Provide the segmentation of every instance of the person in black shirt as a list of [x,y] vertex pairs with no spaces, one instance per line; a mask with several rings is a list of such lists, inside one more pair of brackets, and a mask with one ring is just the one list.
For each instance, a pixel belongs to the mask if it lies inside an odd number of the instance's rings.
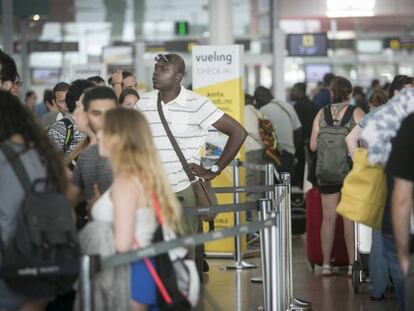
[[394,177],[394,189],[392,195],[392,221],[395,238],[397,254],[403,273],[407,274],[409,263],[410,227],[411,212],[413,201],[414,167],[414,147],[412,134],[414,131],[414,114],[410,114],[403,122],[393,143],[392,151],[386,167],[386,172]]
[[292,185],[298,186],[302,188],[304,179],[305,157],[305,148],[309,148],[309,142],[312,130],[313,121],[318,111],[316,107],[312,101],[306,96],[306,83],[296,83],[292,88],[290,94],[290,100],[292,103],[300,121],[302,125],[301,132],[301,137],[300,141],[296,150],[295,156],[297,160],[296,168],[292,177]]

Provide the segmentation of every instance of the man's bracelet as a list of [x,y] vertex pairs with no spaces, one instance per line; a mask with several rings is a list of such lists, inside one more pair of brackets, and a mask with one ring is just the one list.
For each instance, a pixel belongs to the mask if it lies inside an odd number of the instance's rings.
[[113,82],[112,85],[114,85],[118,84],[122,85],[122,83],[120,82]]

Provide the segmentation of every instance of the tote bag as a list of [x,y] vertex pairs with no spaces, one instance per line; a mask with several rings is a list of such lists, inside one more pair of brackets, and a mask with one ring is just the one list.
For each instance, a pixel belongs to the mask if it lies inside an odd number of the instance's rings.
[[357,148],[354,154],[353,165],[352,169],[346,177],[341,192],[341,199],[337,209],[337,213],[350,220],[364,224],[375,229],[380,229],[381,227],[387,192],[386,183],[386,179],[383,166],[379,164],[372,165],[368,160],[368,154],[366,149],[361,148]]

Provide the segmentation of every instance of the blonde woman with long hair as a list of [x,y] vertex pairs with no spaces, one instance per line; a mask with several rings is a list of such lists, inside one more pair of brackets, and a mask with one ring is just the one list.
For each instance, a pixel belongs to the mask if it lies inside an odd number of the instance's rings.
[[[101,155],[109,158],[114,174],[114,180],[112,186],[94,205],[92,211],[92,217],[96,220],[109,221],[113,222],[115,247],[118,252],[126,252],[131,250],[137,245],[144,247],[149,245],[158,226],[157,218],[153,206],[153,197],[158,201],[164,223],[176,232],[180,232],[181,207],[171,190],[163,170],[154,144],[149,126],[140,112],[123,109],[113,109],[105,113],[103,129],[98,133],[99,141],[99,151]],[[139,261],[131,265],[131,291],[133,310],[157,310],[156,301],[156,286],[144,262]]]

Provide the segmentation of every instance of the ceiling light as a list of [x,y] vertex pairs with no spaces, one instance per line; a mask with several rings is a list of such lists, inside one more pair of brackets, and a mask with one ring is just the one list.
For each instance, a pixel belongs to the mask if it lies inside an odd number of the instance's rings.
[[41,17],[37,14],[33,16],[33,20],[36,21],[38,21],[40,18]]

